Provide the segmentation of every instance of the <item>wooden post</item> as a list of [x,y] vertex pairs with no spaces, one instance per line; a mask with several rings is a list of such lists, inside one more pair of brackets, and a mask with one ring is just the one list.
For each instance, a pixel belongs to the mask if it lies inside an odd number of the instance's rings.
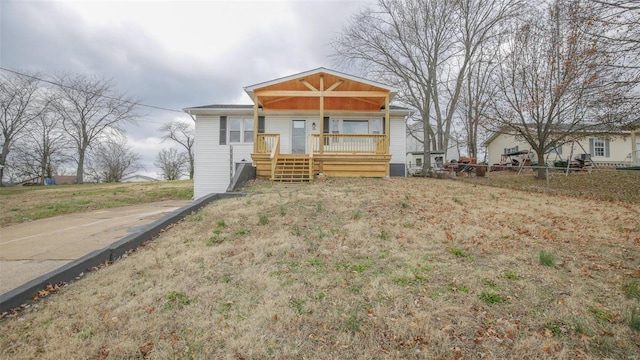
[[[390,152],[390,115],[389,94],[387,94],[385,98],[385,135],[386,153],[389,154]],[[387,178],[390,174],[390,163],[386,171]]]
[[388,94],[385,98],[385,130],[384,128],[385,136],[386,148],[387,154],[389,153],[390,139],[390,121],[389,96]]
[[254,148],[253,152],[256,153],[257,151],[258,123],[258,106],[259,102],[258,97],[259,96],[255,95],[254,104],[254,112],[253,121],[254,119],[253,128],[253,148]]
[[[322,155],[324,151],[324,78],[322,74],[320,76],[320,83],[319,114],[320,117],[319,122],[320,125],[319,130],[320,130],[319,135],[319,151]],[[310,150],[313,151],[313,149]]]
[[637,129],[632,129],[631,134],[632,155],[631,161],[632,159],[632,166],[636,166],[640,165],[640,163],[638,157],[638,152],[636,136]]

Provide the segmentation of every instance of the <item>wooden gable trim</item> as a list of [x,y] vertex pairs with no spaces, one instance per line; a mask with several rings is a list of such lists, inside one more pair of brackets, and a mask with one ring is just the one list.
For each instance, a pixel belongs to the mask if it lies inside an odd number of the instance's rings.
[[307,91],[291,90],[263,90],[261,91],[256,91],[255,94],[258,97],[318,97],[322,96],[327,97],[348,97],[352,98],[365,97],[372,97],[383,98],[387,96],[389,92],[379,91],[325,91],[311,90]]

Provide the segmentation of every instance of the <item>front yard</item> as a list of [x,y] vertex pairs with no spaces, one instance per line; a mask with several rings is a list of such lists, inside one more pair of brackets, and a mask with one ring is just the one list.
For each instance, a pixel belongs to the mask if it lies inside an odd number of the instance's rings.
[[195,213],[134,254],[62,288],[60,292],[15,315],[7,314],[0,322],[0,358],[86,358],[113,359],[220,358],[237,359],[278,358],[421,358],[430,359],[509,358],[612,359],[637,357],[640,350],[640,208],[637,202],[507,190],[458,181],[419,178],[393,179],[325,179],[312,184],[286,185],[257,180],[248,187],[248,197],[218,201]]

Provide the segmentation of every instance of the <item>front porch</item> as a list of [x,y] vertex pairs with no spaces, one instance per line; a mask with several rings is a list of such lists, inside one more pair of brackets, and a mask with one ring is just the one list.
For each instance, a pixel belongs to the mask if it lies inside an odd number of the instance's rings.
[[264,134],[257,134],[254,146],[254,151],[251,155],[256,168],[256,176],[277,181],[293,182],[304,181],[313,181],[314,175],[319,174],[332,177],[384,177],[389,176],[389,162],[391,158],[388,149],[388,137],[380,134],[312,134],[307,154],[284,154],[280,152],[280,134]]
[[[314,71],[255,85],[245,89],[254,102],[254,137],[252,159],[257,168],[257,176],[278,181],[313,181],[315,174],[345,177],[389,177],[391,156],[390,149],[390,99],[396,91],[385,85],[324,69]],[[292,119],[291,133],[265,133],[265,122],[269,122],[269,116],[259,117],[260,110],[263,115],[285,112],[306,114],[306,118],[313,122],[313,130],[318,129],[319,133],[307,133],[305,120]],[[378,117],[375,121],[346,120],[341,124],[326,114],[339,114],[343,117],[363,115]],[[291,154],[281,153],[281,141],[285,141],[284,148],[295,142],[296,146],[291,145]]]

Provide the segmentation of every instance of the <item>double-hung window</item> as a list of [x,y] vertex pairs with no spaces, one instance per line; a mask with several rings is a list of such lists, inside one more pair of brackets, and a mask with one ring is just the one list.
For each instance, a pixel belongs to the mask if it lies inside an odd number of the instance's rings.
[[589,138],[589,154],[593,157],[601,157],[610,158],[610,140],[605,138]]
[[605,140],[603,139],[594,139],[594,144],[593,148],[594,152],[594,156],[604,157],[605,155]]
[[254,122],[253,118],[230,118],[229,125],[229,143],[253,143],[253,132]]

